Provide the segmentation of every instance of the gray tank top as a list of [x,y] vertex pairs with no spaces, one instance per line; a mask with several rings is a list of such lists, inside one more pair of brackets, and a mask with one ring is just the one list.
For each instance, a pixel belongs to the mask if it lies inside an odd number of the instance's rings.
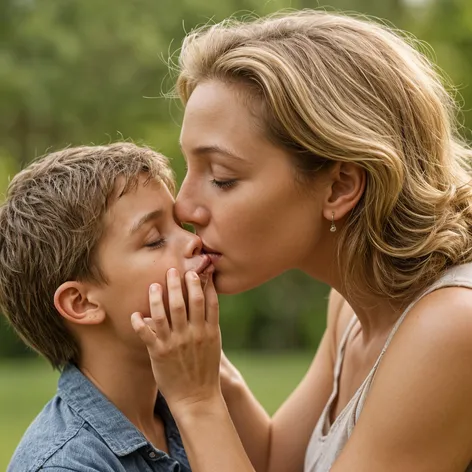
[[[346,346],[349,335],[357,320],[356,316],[351,320],[339,344],[334,372],[334,383],[332,393],[321,415],[310,440],[305,458],[304,472],[328,472],[343,449],[346,443],[351,435],[361,413],[376,372],[383,357],[394,335],[410,310],[419,300],[428,294],[440,288],[454,286],[472,288],[472,263],[454,267],[449,270],[409,305],[395,324],[375,364],[362,384],[351,399],[332,424],[330,424],[329,414],[338,393],[340,374]],[[465,472],[472,472],[472,462],[467,468]]]

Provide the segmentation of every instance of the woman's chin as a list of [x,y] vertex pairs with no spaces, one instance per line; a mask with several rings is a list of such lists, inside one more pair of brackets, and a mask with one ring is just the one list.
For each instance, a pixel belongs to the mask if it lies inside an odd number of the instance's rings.
[[226,295],[235,294],[239,293],[239,291],[235,291],[233,285],[233,284],[227,282],[224,278],[219,275],[215,274],[213,279],[216,291],[219,294]]
[[228,295],[237,294],[246,291],[241,286],[241,282],[235,277],[226,275],[226,274],[216,271],[214,275],[213,281],[214,281],[215,288],[218,294]]
[[260,280],[250,279],[246,276],[242,275],[238,276],[235,274],[227,274],[216,271],[214,275],[214,282],[216,290],[218,294],[227,295],[233,295],[248,291],[257,287],[263,284],[267,280]]

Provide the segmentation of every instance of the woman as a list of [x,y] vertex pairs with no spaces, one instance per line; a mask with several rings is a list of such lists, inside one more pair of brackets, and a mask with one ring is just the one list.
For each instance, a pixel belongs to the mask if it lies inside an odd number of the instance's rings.
[[[456,132],[455,106],[430,62],[398,35],[378,24],[318,11],[306,11],[243,23],[224,22],[190,34],[183,44],[177,90],[186,107],[180,142],[189,168],[176,202],[176,217],[194,225],[214,263],[216,289],[221,293],[235,293],[252,288],[289,269],[298,268],[332,287],[328,312],[328,326],[313,362],[303,381],[272,419],[267,418],[228,362],[221,383],[235,425],[256,471],[457,471],[472,470],[472,342],[472,190],[466,164],[472,153]],[[253,471],[233,429],[218,386],[219,341],[215,297],[209,287],[206,310],[200,293],[189,295],[188,323],[179,283],[168,283],[172,328],[168,324],[160,300],[151,297],[156,335],[134,314],[135,328],[147,344],[157,377],[181,430],[194,471]]]

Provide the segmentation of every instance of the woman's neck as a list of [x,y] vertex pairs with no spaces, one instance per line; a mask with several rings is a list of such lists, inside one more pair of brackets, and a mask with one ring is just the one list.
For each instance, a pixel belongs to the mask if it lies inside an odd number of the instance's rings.
[[364,342],[368,343],[370,339],[385,335],[390,330],[401,315],[404,309],[404,305],[392,299],[371,295],[361,286],[359,292],[366,292],[362,295],[357,295],[352,293],[346,286],[343,275],[347,270],[340,264],[333,264],[334,257],[338,257],[333,249],[327,248],[320,257],[316,257],[316,260],[303,269],[308,275],[317,280],[330,286],[343,296],[346,301],[351,307],[361,323]]

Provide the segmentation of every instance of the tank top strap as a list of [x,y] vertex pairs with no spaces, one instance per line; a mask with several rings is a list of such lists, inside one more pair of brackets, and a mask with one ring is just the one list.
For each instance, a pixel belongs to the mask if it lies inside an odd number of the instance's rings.
[[[382,357],[405,318],[411,310],[422,298],[440,288],[455,286],[461,286],[463,287],[472,288],[472,263],[468,263],[460,266],[456,266],[448,270],[437,280],[432,284],[410,303],[395,324],[389,335],[380,355]],[[377,362],[381,361],[379,358]]]
[[318,422],[318,426],[320,429],[320,435],[323,436],[328,432],[331,426],[330,417],[330,413],[334,402],[337,397],[339,389],[339,380],[346,347],[349,335],[357,321],[357,317],[354,315],[349,322],[344,332],[336,351],[336,357],[333,378],[333,385],[331,394]]
[[357,321],[357,316],[353,315],[346,328],[344,332],[338,347],[337,350],[336,361],[334,371],[334,379],[335,389],[337,389],[338,382],[341,371],[345,350],[349,336],[351,332]]
[[362,385],[359,392],[360,396],[356,408],[355,420],[357,421],[361,412],[369,390],[379,365],[387,349],[396,333],[407,315],[418,302],[427,295],[441,288],[450,287],[461,287],[472,288],[472,263],[468,263],[459,266],[455,266],[448,270],[409,304],[391,330],[382,350],[369,374]]
[[331,426],[329,417],[333,402],[334,402],[337,397],[339,390],[339,379],[342,367],[346,347],[349,336],[358,318],[354,315],[349,322],[344,332],[340,342],[337,348],[337,351],[334,369],[333,381],[333,385],[331,394],[324,411],[322,414],[323,432],[328,430]]

